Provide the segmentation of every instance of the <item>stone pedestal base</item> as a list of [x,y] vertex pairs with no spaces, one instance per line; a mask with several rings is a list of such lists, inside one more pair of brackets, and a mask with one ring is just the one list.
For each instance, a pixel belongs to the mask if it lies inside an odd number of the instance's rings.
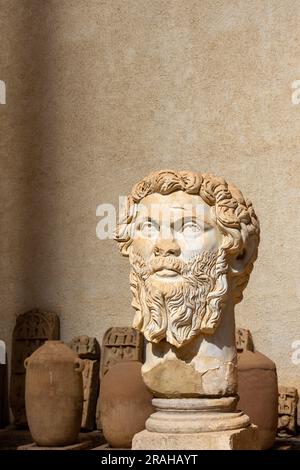
[[47,447],[39,446],[34,442],[27,444],[19,446],[16,450],[32,450],[36,451],[45,450],[63,450],[61,451],[68,450],[89,450],[94,448],[100,445],[105,442],[103,435],[98,431],[91,431],[93,432],[81,433],[79,435],[78,442],[70,445],[58,447]]
[[51,451],[55,451],[60,450],[58,451],[79,450],[88,450],[92,448],[93,446],[93,442],[91,441],[82,441],[84,442],[80,442],[70,445],[58,447],[51,447],[37,446],[37,444],[33,443],[28,444],[24,445],[18,447],[17,450],[25,450],[44,451],[42,450]]
[[183,434],[177,433],[162,433],[150,432],[146,430],[142,431],[134,436],[132,446],[132,450],[259,450],[257,431],[257,426],[251,425],[246,428],[238,430],[223,431],[215,432],[207,432]]
[[203,398],[153,399],[152,403],[156,410],[146,421],[146,429],[134,436],[132,444],[133,450],[228,450],[259,450],[257,426],[251,425],[248,415],[236,410],[237,397],[223,397],[221,398]]

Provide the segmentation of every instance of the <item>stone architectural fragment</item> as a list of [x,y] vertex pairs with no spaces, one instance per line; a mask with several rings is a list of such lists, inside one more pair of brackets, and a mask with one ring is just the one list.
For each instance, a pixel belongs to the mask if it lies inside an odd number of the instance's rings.
[[70,347],[80,358],[85,359],[100,360],[100,346],[96,338],[87,336],[83,334],[82,336],[74,337],[69,345]]
[[103,376],[111,366],[123,361],[141,361],[143,352],[143,338],[140,332],[130,327],[112,327],[106,331],[103,338],[102,349],[101,376]]
[[254,351],[254,346],[252,336],[250,330],[249,330],[242,328],[237,328],[236,331],[236,344],[237,352],[239,353],[245,351]]
[[259,450],[259,445],[257,439],[256,427],[250,425],[249,427],[236,430],[229,430],[220,432],[216,431],[192,433],[170,433],[148,432],[145,430],[137,434],[133,439],[133,450],[158,450],[177,450],[181,451],[194,449],[201,450]]
[[297,405],[299,397],[296,388],[292,387],[279,386],[278,397],[278,429],[277,434],[280,436],[295,435],[297,430]]
[[94,429],[96,413],[96,409],[99,386],[100,354],[100,347],[96,338],[85,336],[74,337],[69,346],[84,362],[84,368],[82,372],[83,378],[83,392],[84,398],[81,428],[90,431]]
[[22,427],[27,425],[25,406],[25,375],[24,360],[28,357],[48,340],[55,340],[59,339],[60,333],[60,327],[59,318],[55,313],[51,312],[42,311],[37,308],[17,316],[16,324],[13,332],[12,345],[11,372],[10,397],[10,404],[14,418],[14,424]]

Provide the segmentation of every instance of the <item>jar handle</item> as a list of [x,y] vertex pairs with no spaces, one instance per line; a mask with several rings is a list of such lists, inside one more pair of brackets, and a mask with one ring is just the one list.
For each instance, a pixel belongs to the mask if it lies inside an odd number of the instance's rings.
[[29,357],[27,357],[24,361],[24,366],[26,370],[28,366],[28,363]]
[[83,360],[78,357],[79,358],[75,358],[74,363],[76,367],[75,366],[75,371],[80,373],[81,372],[82,372],[85,366],[85,364]]

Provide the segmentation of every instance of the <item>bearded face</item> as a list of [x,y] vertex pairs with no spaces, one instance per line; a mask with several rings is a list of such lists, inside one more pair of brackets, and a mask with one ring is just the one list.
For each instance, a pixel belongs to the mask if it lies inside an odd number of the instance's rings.
[[[130,280],[133,297],[132,305],[136,309],[136,313],[133,326],[143,332],[147,340],[156,343],[164,339],[171,344],[178,348],[190,341],[198,334],[212,334],[220,322],[223,303],[225,302],[228,289],[227,278],[227,265],[219,234],[211,211],[199,197],[178,192],[167,196],[154,194],[145,199],[143,208],[137,216],[135,234],[129,253],[131,268]],[[157,204],[157,198],[164,198],[164,202],[161,206],[161,211],[156,211],[156,217],[149,215],[149,205]],[[197,216],[196,210],[201,204],[201,217]],[[188,197],[189,215],[185,210]]]

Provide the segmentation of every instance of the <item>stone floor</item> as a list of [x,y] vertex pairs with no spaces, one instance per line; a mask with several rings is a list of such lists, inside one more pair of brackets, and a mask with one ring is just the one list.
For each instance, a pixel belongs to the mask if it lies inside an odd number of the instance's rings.
[[[0,450],[17,450],[17,447],[28,444],[32,443],[32,439],[29,430],[23,430],[17,429],[13,426],[9,426],[4,429],[0,429]],[[277,438],[275,444],[271,450],[300,450],[300,435],[286,438]],[[101,432],[97,431],[86,433],[80,433],[80,441],[93,440],[93,447],[101,446],[101,445],[105,444],[105,440]]]

